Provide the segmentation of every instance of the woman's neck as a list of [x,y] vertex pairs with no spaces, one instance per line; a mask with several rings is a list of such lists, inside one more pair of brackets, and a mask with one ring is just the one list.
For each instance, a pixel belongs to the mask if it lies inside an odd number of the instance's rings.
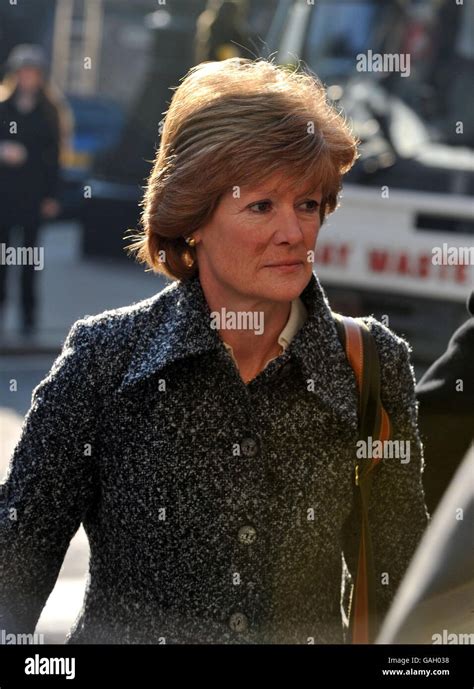
[[277,340],[288,321],[291,309],[291,302],[279,302],[256,298],[242,299],[236,294],[213,290],[201,278],[201,285],[213,318],[212,327],[218,330],[220,336],[224,342],[232,347],[233,353],[242,378],[246,380],[255,377],[265,366],[269,359],[279,355],[283,349]]

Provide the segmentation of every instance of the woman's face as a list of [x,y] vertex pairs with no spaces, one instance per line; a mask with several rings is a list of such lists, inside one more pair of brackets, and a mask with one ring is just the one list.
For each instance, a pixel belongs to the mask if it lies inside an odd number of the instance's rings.
[[[279,301],[290,301],[300,295],[310,280],[313,266],[311,254],[314,250],[320,226],[319,214],[322,197],[320,189],[289,190],[286,186],[287,176],[279,172],[263,184],[238,187],[223,196],[211,220],[193,233],[198,242],[196,247],[201,281],[227,292],[237,293],[243,298],[258,298]],[[293,261],[293,266],[275,265]]]

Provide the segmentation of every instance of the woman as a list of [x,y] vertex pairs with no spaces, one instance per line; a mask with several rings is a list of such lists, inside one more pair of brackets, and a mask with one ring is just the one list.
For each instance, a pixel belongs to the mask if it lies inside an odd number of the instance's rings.
[[[45,55],[40,45],[20,44],[13,49],[7,61],[7,74],[0,92],[0,242],[9,245],[13,226],[23,226],[23,246],[34,248],[37,242],[39,226],[42,220],[54,218],[59,212],[59,204],[57,200],[61,139],[66,137],[71,125],[69,112],[47,83],[45,75],[46,67]],[[23,334],[28,335],[36,328],[37,302],[35,283],[37,268],[32,264],[23,264],[21,276],[21,329]],[[6,301],[6,287],[7,273],[6,266],[0,265],[0,316]]]
[[[327,104],[323,87],[310,75],[287,71],[266,61],[234,58],[193,67],[173,96],[144,200],[143,232],[129,248],[153,268],[177,279],[156,295],[139,303],[76,321],[50,374],[37,386],[6,484],[5,512],[17,510],[17,521],[4,518],[1,605],[4,627],[32,631],[53,584],[72,536],[82,521],[91,546],[89,581],[83,608],[67,642],[71,643],[342,643],[344,636],[340,605],[344,551],[353,574],[353,545],[350,541],[355,445],[357,438],[357,394],[354,376],[342,349],[325,295],[312,269],[312,254],[323,217],[335,208],[342,175],[356,157],[356,144],[341,116]],[[412,441],[411,462],[387,460],[374,479],[372,519],[379,610],[386,610],[427,522],[421,483],[421,448],[417,431],[413,374],[406,342],[371,317],[367,319],[382,358],[382,399],[394,427],[393,437]]]

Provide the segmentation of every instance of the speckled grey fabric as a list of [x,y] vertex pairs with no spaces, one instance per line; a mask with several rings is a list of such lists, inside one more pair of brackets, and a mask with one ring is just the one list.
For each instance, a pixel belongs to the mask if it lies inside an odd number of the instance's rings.
[[[198,277],[186,283],[174,282],[150,299],[75,321],[51,371],[34,390],[32,402],[10,465],[0,523],[0,626],[9,631],[32,632],[57,576],[71,538],[83,521],[91,549],[88,583],[82,610],[66,642],[72,643],[342,643],[341,598],[342,552],[354,573],[353,469],[357,436],[357,396],[354,376],[339,342],[327,300],[314,274],[301,296],[308,310],[308,319],[282,355],[271,362],[251,383],[245,386],[217,331],[210,329],[210,313]],[[422,457],[417,429],[413,374],[407,343],[373,318],[367,317],[381,354],[383,402],[393,421],[394,438],[412,441],[410,463],[386,458],[374,477],[370,514],[372,524],[379,608],[386,611],[427,522],[421,483]],[[314,391],[308,390],[308,380],[314,380]]]

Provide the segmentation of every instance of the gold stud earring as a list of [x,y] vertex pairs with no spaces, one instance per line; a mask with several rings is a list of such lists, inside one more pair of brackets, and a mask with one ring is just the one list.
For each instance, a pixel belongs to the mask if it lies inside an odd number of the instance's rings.
[[194,237],[192,236],[189,237],[185,239],[187,240],[185,240],[188,245],[192,247],[195,247],[196,243],[196,241]]

